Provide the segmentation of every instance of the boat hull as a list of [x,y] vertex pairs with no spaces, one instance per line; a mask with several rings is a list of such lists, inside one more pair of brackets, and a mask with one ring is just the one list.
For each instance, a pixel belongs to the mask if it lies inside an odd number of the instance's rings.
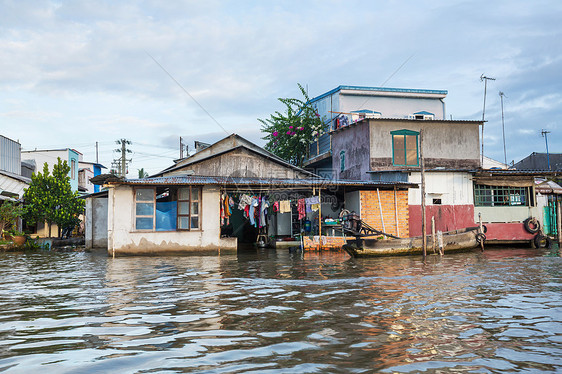
[[[357,241],[350,241],[343,247],[350,256],[355,257],[374,257],[423,254],[422,236],[410,238],[378,240],[376,239],[364,239]],[[443,251],[448,252],[468,250],[478,247],[479,241],[477,240],[478,228],[470,229],[457,230],[443,233]],[[427,237],[428,248],[427,253],[433,253],[432,244],[432,238],[430,234]]]

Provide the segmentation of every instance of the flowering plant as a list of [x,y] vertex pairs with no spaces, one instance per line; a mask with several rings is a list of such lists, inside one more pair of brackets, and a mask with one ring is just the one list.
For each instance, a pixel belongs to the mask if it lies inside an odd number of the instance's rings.
[[309,144],[318,138],[323,132],[323,122],[315,108],[312,107],[310,100],[305,90],[299,83],[298,86],[305,100],[289,98],[279,98],[278,100],[285,105],[285,114],[278,111],[271,115],[269,119],[258,119],[262,124],[261,132],[266,135],[262,138],[267,141],[265,149],[275,154],[296,166],[302,167],[305,160],[308,154]]

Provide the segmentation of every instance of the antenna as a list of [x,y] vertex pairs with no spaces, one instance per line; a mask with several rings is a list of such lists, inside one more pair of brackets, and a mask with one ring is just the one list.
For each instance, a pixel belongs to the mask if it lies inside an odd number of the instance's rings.
[[503,97],[506,95],[501,91],[499,91],[499,94],[501,102],[502,122],[503,143],[504,149],[504,164],[508,165],[507,164],[506,150],[505,131],[504,120],[504,116]]
[[549,157],[548,143],[547,138],[547,134],[552,133],[549,131],[547,131],[543,129],[542,131],[541,129],[541,135],[545,138],[546,148],[547,156],[547,160],[548,170],[551,170],[550,162]]
[[495,80],[495,78],[488,77],[483,74],[482,74],[480,78],[481,81],[484,81],[485,85],[484,94],[483,108],[482,117],[482,140],[481,138],[482,146],[481,144],[482,149],[481,162],[482,162],[481,167],[483,166],[484,158],[484,131],[485,111],[486,98],[487,86],[487,81],[490,80]]

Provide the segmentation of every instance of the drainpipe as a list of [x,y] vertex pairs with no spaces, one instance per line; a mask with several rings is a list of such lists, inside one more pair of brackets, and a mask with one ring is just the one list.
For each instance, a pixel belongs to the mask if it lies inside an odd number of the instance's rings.
[[445,121],[446,117],[445,103],[443,99],[440,99],[441,103],[442,101],[443,114],[443,118]]

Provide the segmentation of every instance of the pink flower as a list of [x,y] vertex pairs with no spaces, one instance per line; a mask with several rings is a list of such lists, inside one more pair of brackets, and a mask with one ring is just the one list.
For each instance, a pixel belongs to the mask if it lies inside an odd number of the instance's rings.
[[287,135],[291,135],[291,131],[287,131],[286,135],[287,133]]
[[274,131],[272,135],[275,137],[279,136],[278,135],[278,133],[276,130],[275,133]]
[[293,129],[293,126],[289,126],[289,129]]
[[304,129],[304,127],[299,127],[298,129],[299,131],[303,131]]

